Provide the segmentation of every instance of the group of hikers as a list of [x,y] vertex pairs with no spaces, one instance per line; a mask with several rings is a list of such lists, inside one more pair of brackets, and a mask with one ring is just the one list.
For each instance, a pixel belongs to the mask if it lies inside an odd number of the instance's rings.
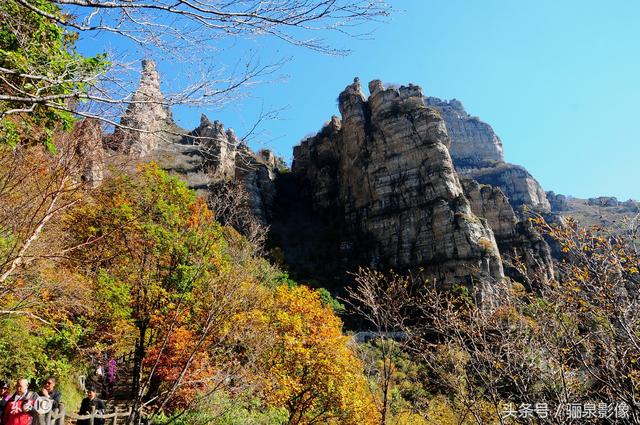
[[[61,393],[56,388],[56,379],[52,377],[46,379],[39,391],[30,391],[28,379],[18,379],[15,384],[15,389],[12,391],[9,381],[0,381],[0,425],[50,425],[52,413],[59,409],[61,401]],[[98,398],[95,386],[89,384],[86,388],[87,395],[82,401],[79,411],[79,415],[87,415],[93,412],[101,414],[105,412],[105,402]],[[91,423],[89,419],[78,419],[77,425],[87,425]],[[97,418],[93,420],[93,425],[104,425],[104,419]]]

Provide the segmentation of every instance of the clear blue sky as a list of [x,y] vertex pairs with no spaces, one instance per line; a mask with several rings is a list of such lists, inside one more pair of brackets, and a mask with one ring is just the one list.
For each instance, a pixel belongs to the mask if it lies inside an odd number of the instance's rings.
[[[264,144],[290,160],[292,147],[305,136],[316,131],[334,114],[338,115],[336,99],[340,91],[357,75],[365,83],[376,78],[392,83],[421,85],[427,95],[461,100],[469,113],[491,124],[503,142],[507,161],[525,166],[541,183],[545,189],[580,197],[606,195],[640,199],[639,135],[640,93],[640,2],[635,0],[603,2],[581,0],[492,1],[460,0],[392,1],[399,10],[387,24],[378,24],[373,39],[362,41],[335,36],[335,45],[354,50],[348,58],[327,56],[266,40],[248,43],[261,51],[264,58],[292,57],[281,71],[289,76],[286,81],[254,87],[251,98],[207,115],[242,133],[252,123],[261,106],[288,107],[278,120],[264,123]],[[189,130],[198,124],[200,110],[181,109],[173,112],[179,123]],[[169,75],[181,71],[161,62],[160,69]],[[262,147],[256,140],[252,147]]]

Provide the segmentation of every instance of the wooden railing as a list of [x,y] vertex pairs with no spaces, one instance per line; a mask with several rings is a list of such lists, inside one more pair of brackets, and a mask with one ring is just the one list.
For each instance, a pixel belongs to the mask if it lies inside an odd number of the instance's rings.
[[95,412],[95,407],[91,414],[81,415],[74,413],[67,413],[65,409],[65,404],[61,402],[59,409],[46,415],[46,419],[45,421],[46,425],[64,425],[68,419],[76,421],[81,420],[89,420],[89,425],[94,425],[95,419],[104,419],[104,425],[118,425],[119,423],[123,425],[128,417],[132,415],[132,409],[130,408],[126,411],[119,411],[116,406],[114,413],[99,414]]

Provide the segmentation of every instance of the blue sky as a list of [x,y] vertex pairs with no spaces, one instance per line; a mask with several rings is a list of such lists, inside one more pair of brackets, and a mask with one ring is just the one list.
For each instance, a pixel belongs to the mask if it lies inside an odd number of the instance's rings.
[[[365,83],[376,78],[389,83],[422,85],[426,95],[460,99],[469,113],[491,124],[503,142],[507,161],[525,166],[541,183],[545,189],[580,197],[605,195],[640,199],[640,168],[637,164],[640,153],[639,121],[640,105],[640,1],[573,1],[408,0],[391,2],[399,10],[387,23],[374,25],[376,29],[370,41],[330,36],[337,47],[349,47],[353,52],[347,57],[326,56],[266,39],[237,43],[240,50],[250,47],[261,53],[265,61],[282,57],[292,58],[280,71],[288,76],[285,80],[254,87],[250,98],[207,113],[211,119],[218,119],[241,134],[252,124],[261,107],[287,107],[278,119],[264,124],[261,140],[252,142],[254,149],[265,145],[290,160],[293,146],[305,136],[316,131],[334,114],[338,115],[336,99],[340,91],[357,76]],[[202,108],[195,110],[180,108],[173,113],[180,124],[189,130],[197,125]],[[182,70],[162,62],[159,70],[172,79]],[[235,53],[230,52],[227,58],[233,60]]]

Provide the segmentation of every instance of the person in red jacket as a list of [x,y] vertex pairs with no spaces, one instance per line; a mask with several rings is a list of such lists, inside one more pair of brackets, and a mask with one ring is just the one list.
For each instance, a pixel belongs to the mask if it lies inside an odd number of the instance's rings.
[[16,391],[15,393],[5,407],[3,414],[3,425],[31,425],[33,418],[33,409],[35,397],[33,393],[28,391],[28,381],[25,379],[21,379],[17,381]]

